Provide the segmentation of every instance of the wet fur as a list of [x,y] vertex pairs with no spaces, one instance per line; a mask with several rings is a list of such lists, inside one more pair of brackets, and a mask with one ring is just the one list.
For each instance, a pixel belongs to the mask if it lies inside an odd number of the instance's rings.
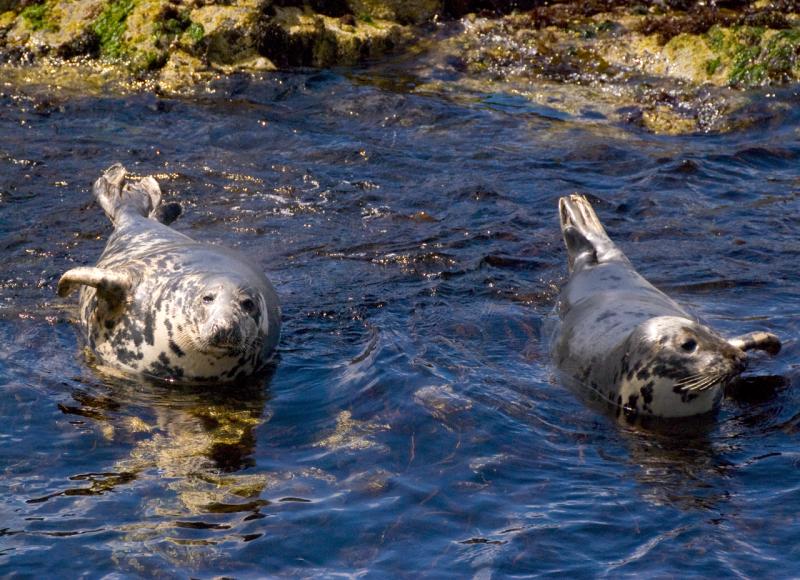
[[[152,177],[126,184],[124,168],[115,164],[96,182],[93,193],[116,228],[95,268],[80,268],[66,272],[59,284],[59,293],[64,296],[80,285],[80,317],[89,347],[104,365],[125,372],[185,383],[221,383],[237,381],[258,371],[268,360],[279,336],[280,314],[277,296],[267,279],[240,254],[228,249],[197,242],[161,223],[175,218],[180,211],[173,208],[165,212],[157,182]],[[246,313],[242,305],[247,298],[253,301],[254,309]],[[216,334],[209,332],[209,321],[215,322],[218,330]],[[213,295],[212,305],[206,305],[203,298]]]
[[560,323],[554,338],[552,352],[556,364],[565,378],[589,388],[621,412],[668,417],[690,416],[711,411],[721,398],[724,386],[745,369],[746,354],[711,329],[701,324],[683,308],[640,276],[627,258],[608,236],[588,201],[582,196],[573,195],[559,200],[561,226],[568,252],[570,278],[560,294],[558,308]]

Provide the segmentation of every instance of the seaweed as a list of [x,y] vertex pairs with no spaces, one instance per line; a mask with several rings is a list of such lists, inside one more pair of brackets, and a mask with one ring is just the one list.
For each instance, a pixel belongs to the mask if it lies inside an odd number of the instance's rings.
[[46,3],[32,4],[28,6],[20,13],[22,17],[34,31],[38,31],[42,30],[49,31],[58,31],[57,24],[49,20],[50,10],[50,6]]
[[122,40],[126,27],[126,21],[135,4],[135,0],[116,0],[107,6],[94,23],[92,30],[98,36],[101,55],[105,57],[114,58],[122,57],[125,51]]

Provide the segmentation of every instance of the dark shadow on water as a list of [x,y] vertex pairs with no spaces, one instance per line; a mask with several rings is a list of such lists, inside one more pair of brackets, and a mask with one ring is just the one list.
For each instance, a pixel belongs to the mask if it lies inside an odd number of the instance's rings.
[[745,405],[763,403],[772,400],[781,391],[790,385],[790,380],[781,375],[764,375],[762,376],[748,376],[740,377],[729,385],[726,390],[726,396],[736,402]]

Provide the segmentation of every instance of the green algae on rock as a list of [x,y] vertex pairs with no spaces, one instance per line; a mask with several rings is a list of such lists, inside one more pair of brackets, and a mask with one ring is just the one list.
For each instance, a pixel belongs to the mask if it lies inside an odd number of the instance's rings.
[[45,3],[30,5],[20,12],[4,36],[4,41],[7,47],[24,47],[34,55],[39,56],[52,54],[69,58],[79,53],[88,54],[94,52],[96,45],[94,36],[91,29],[91,24],[103,8],[104,0],[49,0]]
[[92,30],[97,37],[100,50],[102,55],[106,57],[117,58],[123,55],[122,42],[122,37],[126,28],[126,19],[133,7],[133,0],[117,0],[108,4],[92,25]]

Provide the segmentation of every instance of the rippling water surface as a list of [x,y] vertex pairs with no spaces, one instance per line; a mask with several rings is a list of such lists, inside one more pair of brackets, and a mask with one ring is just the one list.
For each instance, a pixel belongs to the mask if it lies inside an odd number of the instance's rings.
[[[791,91],[773,98],[762,123],[733,134],[659,137],[587,116],[558,115],[501,95],[448,96],[400,91],[360,76],[325,73],[229,81],[201,98],[179,100],[151,96],[76,97],[5,90],[0,103],[0,575],[43,577],[71,574],[173,577],[331,575],[482,578],[526,575],[795,576],[799,571],[800,453],[798,230],[800,226],[800,109]],[[233,390],[172,389],[102,377],[82,357],[73,300],[57,300],[54,286],[62,271],[97,259],[111,228],[88,190],[100,171],[117,160],[137,174],[156,174],[169,198],[185,205],[176,229],[200,239],[239,247],[266,269],[283,299],[284,331],[274,372],[255,386]],[[762,359],[714,418],[656,426],[623,425],[556,381],[541,334],[567,270],[555,210],[557,197],[577,190],[591,195],[608,229],[642,273],[728,335],[768,328],[786,341],[779,358]]]

